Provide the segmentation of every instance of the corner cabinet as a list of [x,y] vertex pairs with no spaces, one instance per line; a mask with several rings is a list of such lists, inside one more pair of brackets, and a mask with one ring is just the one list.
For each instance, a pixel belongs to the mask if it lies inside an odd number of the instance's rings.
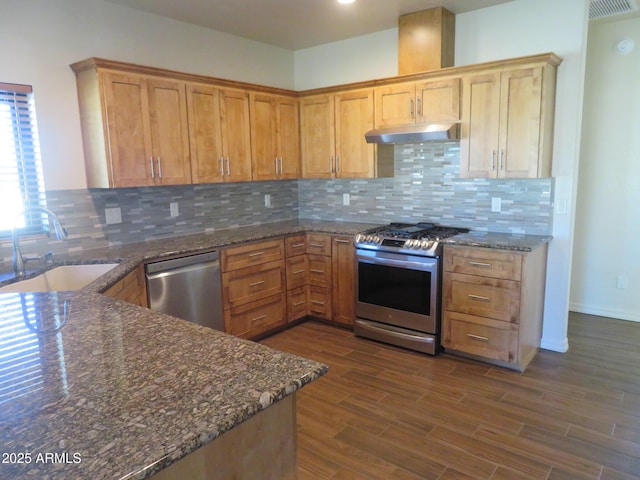
[[547,61],[511,68],[495,68],[463,75],[460,156],[460,176],[467,178],[540,178],[550,176],[553,138],[556,74],[559,59],[551,55]]
[[378,156],[376,146],[366,142],[363,134],[374,128],[374,90],[372,88],[346,91],[334,94],[323,95],[303,96],[300,100],[302,178],[373,178],[393,175],[393,159],[386,156]]
[[252,164],[253,180],[294,179],[300,177],[299,127],[297,99],[266,94],[256,93],[250,93]]
[[442,345],[445,350],[521,371],[525,368],[537,353],[541,338],[545,284],[547,244],[528,252],[456,246],[444,246]]

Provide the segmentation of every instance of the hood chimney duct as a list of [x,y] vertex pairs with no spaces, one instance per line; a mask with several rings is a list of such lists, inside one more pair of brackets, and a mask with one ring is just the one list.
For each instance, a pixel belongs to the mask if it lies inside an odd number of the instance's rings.
[[398,74],[403,75],[437,70],[454,65],[455,27],[455,15],[451,12],[442,7],[438,7],[400,16],[398,20]]

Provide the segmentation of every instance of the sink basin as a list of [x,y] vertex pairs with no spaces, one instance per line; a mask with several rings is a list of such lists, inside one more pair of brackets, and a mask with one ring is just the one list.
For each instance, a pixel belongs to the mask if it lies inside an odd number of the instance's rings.
[[10,284],[0,288],[0,293],[9,293],[62,291],[77,290],[82,288],[112,269],[120,265],[116,263],[109,263],[107,264],[98,264],[76,265],[59,266],[45,272],[35,277]]

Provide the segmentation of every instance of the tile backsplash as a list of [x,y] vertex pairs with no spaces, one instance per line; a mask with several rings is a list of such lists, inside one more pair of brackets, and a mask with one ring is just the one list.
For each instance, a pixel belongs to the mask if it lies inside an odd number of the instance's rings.
[[[47,191],[47,206],[58,215],[69,232],[68,240],[58,241],[54,238],[20,239],[24,254],[75,251],[219,229],[300,218],[375,223],[429,221],[487,231],[534,234],[550,234],[552,230],[553,206],[553,179],[515,180],[458,179],[459,163],[459,145],[456,141],[395,146],[395,177],[383,179],[296,180],[113,189]],[[8,238],[0,242],[0,271],[11,270],[11,246]],[[491,198],[501,198],[501,212],[491,212]],[[177,204],[178,216],[172,216],[171,203]],[[270,206],[264,206],[267,194]]]
[[[553,179],[517,180],[462,179],[457,178],[459,171],[459,142],[434,142],[425,144],[399,145],[395,147],[395,174],[393,178],[371,179],[299,180],[300,218],[386,223],[393,221],[405,221],[409,222],[426,221],[487,231],[530,234],[550,234],[552,230],[553,206],[552,201]],[[501,198],[501,212],[491,212],[491,198]],[[343,205],[344,192],[349,194],[349,205]]]

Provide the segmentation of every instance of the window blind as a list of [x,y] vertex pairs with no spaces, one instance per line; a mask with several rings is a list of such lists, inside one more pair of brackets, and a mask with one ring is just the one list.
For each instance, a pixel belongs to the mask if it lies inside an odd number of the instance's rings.
[[34,100],[32,86],[26,85],[0,83],[0,206],[0,235],[9,235],[13,225],[19,227],[22,233],[39,233],[48,230],[48,221],[40,213],[28,214],[18,219],[16,217],[26,208],[36,206],[45,207],[46,203]]

